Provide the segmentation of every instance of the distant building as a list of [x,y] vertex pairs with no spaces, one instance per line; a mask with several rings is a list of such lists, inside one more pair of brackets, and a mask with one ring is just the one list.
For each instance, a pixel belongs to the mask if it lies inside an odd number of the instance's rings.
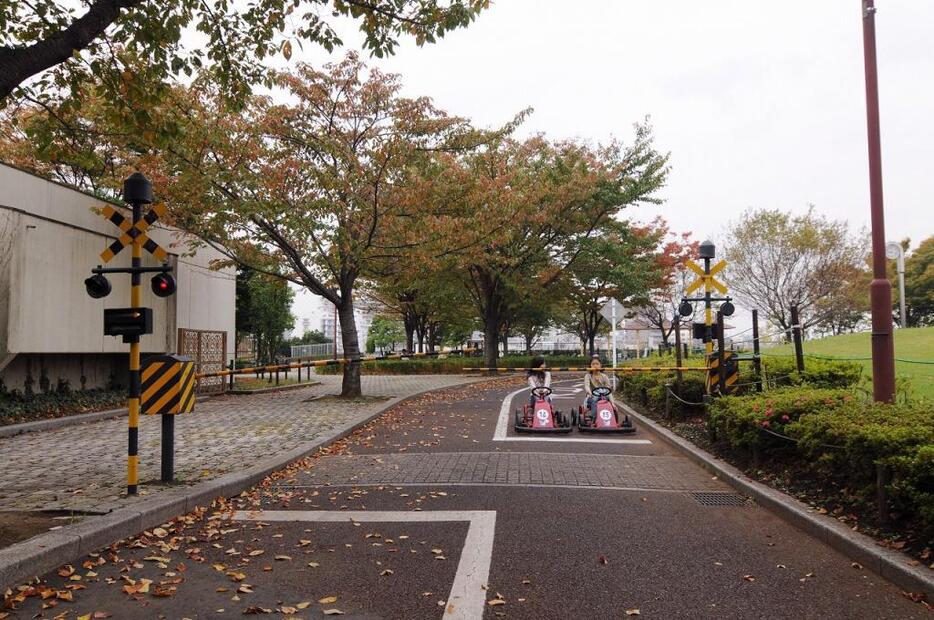
[[[94,300],[85,293],[84,281],[101,261],[99,254],[117,238],[118,228],[94,211],[107,204],[103,200],[0,163],[0,378],[7,389],[42,391],[66,385],[74,389],[127,383],[128,347],[119,337],[103,336],[103,309],[129,306],[129,276],[121,273],[108,276],[113,288],[110,296]],[[181,232],[156,224],[147,233],[168,252],[178,291],[167,298],[156,297],[150,290],[148,277],[143,276],[142,305],[153,308],[153,333],[141,338],[142,354],[183,353],[196,360],[196,372],[220,369],[234,354],[235,304],[235,269],[212,270],[209,265],[223,256],[212,248],[202,248],[190,257]],[[130,266],[130,248],[118,254],[108,266]],[[159,266],[155,260],[144,251],[143,266]]]

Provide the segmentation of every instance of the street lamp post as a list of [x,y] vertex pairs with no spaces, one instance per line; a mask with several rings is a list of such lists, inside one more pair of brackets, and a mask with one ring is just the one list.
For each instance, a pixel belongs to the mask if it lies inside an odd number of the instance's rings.
[[903,328],[907,327],[907,320],[905,296],[905,274],[904,251],[900,243],[893,242],[886,243],[886,257],[891,260],[896,260],[896,270],[898,278],[899,293],[900,327]]
[[864,63],[868,142],[873,270],[873,279],[870,285],[870,298],[872,322],[872,371],[874,400],[878,402],[893,402],[895,393],[894,352],[891,285],[886,274],[885,242],[878,89],[874,19],[875,13],[874,0],[861,0],[862,8],[864,51]]

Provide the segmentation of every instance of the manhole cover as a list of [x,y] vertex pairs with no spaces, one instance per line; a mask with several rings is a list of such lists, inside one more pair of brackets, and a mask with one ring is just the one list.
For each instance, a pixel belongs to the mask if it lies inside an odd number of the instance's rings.
[[698,503],[704,506],[716,506],[739,507],[743,507],[747,505],[747,499],[743,496],[738,494],[726,492],[694,492],[690,494]]

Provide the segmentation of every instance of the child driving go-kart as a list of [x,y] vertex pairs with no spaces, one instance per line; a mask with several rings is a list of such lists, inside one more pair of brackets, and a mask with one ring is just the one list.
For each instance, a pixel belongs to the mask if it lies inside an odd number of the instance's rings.
[[586,409],[582,406],[578,413],[578,427],[583,432],[618,432],[623,433],[634,432],[635,428],[627,415],[620,416],[619,408],[613,399],[611,378],[602,371],[602,365],[598,356],[594,355],[591,360],[590,368],[585,375],[584,384],[584,389],[587,396]]
[[545,368],[544,358],[540,356],[534,359],[528,373],[528,380],[531,392],[529,404],[515,412],[515,431],[520,432],[569,433],[573,430],[569,419],[559,411],[553,410],[550,396],[552,392],[550,385],[551,381],[550,373]]
[[[528,383],[530,390],[540,387],[551,388],[551,373],[545,369],[545,360],[543,356],[536,356],[531,363],[530,368],[527,372]],[[535,395],[530,393],[530,405],[534,407],[535,401]],[[546,400],[551,401],[550,396]]]

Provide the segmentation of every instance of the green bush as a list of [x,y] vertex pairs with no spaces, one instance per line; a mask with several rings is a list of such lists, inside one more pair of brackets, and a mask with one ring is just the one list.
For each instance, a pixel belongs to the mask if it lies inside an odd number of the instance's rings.
[[[464,368],[485,368],[486,364],[482,357],[449,356],[444,358],[433,357],[427,358],[413,358],[405,360],[395,359],[379,361],[370,361],[361,363],[361,373],[368,375],[402,375],[425,374],[461,374],[467,372]],[[589,358],[577,356],[545,356],[547,367],[583,367],[589,363]],[[511,367],[528,368],[534,356],[517,356],[512,355],[499,358],[498,367]],[[342,374],[342,367],[337,365],[318,367],[316,373],[324,375]]]
[[[719,398],[711,402],[708,424],[718,440],[733,448],[750,452],[755,456],[768,455],[793,459],[815,473],[843,479],[851,492],[869,502],[880,488],[887,493],[889,509],[918,523],[923,531],[934,534],[934,410],[922,403],[908,404],[879,404],[854,396],[851,390],[802,387],[781,388],[760,394]],[[890,476],[882,487],[877,487],[878,467],[884,467]],[[789,439],[772,435],[769,431],[782,435]]]
[[687,413],[701,411],[705,390],[704,372],[689,372],[683,373],[683,380],[677,385],[675,370],[670,371],[623,373],[618,374],[618,389],[628,398],[654,410],[664,410],[666,401],[666,384],[670,384],[671,390],[681,398],[684,402],[672,397],[669,401],[670,411],[675,411]]
[[862,366],[855,362],[809,358],[805,360],[805,370],[799,373],[796,369],[796,363],[794,357],[773,357],[763,356],[763,366],[767,381],[767,385],[777,387],[793,385],[808,385],[820,388],[842,388],[854,386],[861,380]]
[[805,414],[828,411],[856,399],[847,391],[800,387],[786,387],[755,394],[722,397],[712,400],[709,409],[708,426],[719,440],[723,441],[733,448],[755,450],[772,447],[787,447],[787,441],[763,431],[764,429],[785,435],[786,426],[795,422]]
[[29,395],[24,395],[17,391],[0,393],[0,425],[12,424],[41,418],[58,417],[81,412],[102,410],[122,406],[126,401],[127,396],[124,390],[95,389],[73,391],[69,389]]

